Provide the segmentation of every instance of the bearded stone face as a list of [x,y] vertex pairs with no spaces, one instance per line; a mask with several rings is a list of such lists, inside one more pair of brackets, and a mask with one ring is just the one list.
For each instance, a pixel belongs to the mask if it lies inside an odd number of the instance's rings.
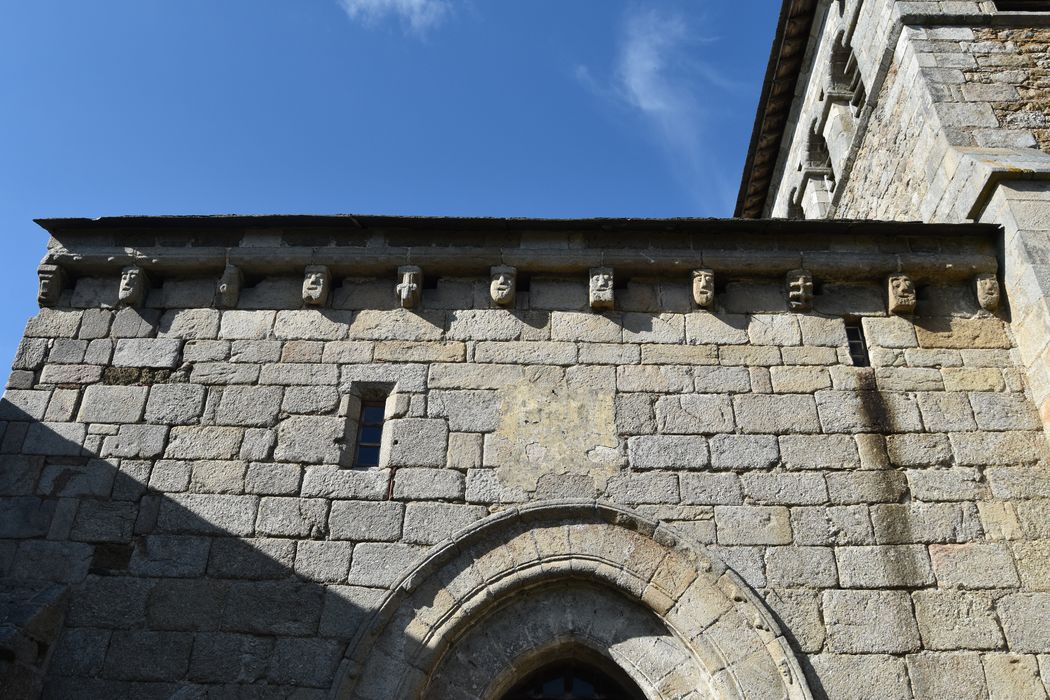
[[889,276],[887,283],[888,293],[888,309],[890,313],[899,314],[905,314],[914,312],[917,301],[916,289],[913,282],[909,276],[901,274]]
[[330,290],[330,272],[326,266],[308,266],[305,270],[302,294],[304,303],[311,306],[321,306],[326,303]]
[[508,306],[514,303],[516,294],[516,268],[505,266],[496,266],[491,269],[490,278],[490,297],[495,304],[502,306]]
[[56,265],[44,264],[38,268],[38,303],[42,306],[54,306],[58,301],[63,289],[64,283],[64,271]]
[[614,283],[613,268],[601,267],[590,269],[589,298],[591,308],[598,309],[611,309],[614,305]]
[[698,269],[693,271],[692,284],[692,291],[694,303],[699,307],[704,308],[711,308],[714,302],[715,294],[714,271],[709,269]]
[[133,265],[123,268],[118,291],[118,305],[125,307],[139,307],[144,303],[147,290],[147,276],[144,270],[137,266]]
[[975,281],[977,298],[980,305],[986,311],[993,312],[997,310],[1000,302],[1000,288],[998,280],[995,274],[991,273],[985,273],[977,276]]

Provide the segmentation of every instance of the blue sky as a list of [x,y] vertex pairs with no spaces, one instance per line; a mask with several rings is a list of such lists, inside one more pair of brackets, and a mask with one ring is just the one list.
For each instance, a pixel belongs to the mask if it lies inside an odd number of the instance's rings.
[[30,220],[37,217],[207,213],[357,213],[569,217],[592,216],[731,216],[779,5],[778,0],[227,0],[0,0],[0,91],[0,224],[4,274],[0,276],[0,376],[7,370],[26,319],[35,312],[35,267],[45,250],[46,235]]

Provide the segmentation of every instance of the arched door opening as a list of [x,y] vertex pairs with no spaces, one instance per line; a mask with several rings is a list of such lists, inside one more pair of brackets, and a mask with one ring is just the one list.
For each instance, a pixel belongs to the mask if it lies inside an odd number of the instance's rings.
[[499,700],[645,700],[644,695],[623,672],[608,672],[593,665],[576,659],[568,659],[551,663],[531,673],[502,696]]

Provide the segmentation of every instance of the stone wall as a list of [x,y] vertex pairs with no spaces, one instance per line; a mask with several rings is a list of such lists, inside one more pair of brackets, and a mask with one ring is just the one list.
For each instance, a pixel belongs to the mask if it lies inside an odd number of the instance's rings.
[[[970,217],[981,190],[966,187],[958,177],[966,153],[1005,159],[1013,149],[1046,149],[1048,104],[1044,51],[1050,28],[974,28],[962,26],[903,27],[882,91],[873,103],[871,117],[857,147],[857,153],[830,214],[848,218],[959,220]],[[1008,149],[1001,153],[981,149]]]
[[[945,267],[951,255],[968,255],[972,271],[990,259],[991,229],[938,239],[937,228],[885,224],[833,237],[819,223],[729,235],[718,221],[688,235],[657,221],[647,233],[508,233],[502,226],[412,249],[411,257],[475,271],[429,274],[417,309],[400,309],[392,267],[373,275],[339,273],[327,307],[302,309],[302,276],[247,273],[237,308],[211,308],[217,274],[183,231],[136,255],[153,272],[144,307],[115,309],[120,260],[105,247],[123,233],[57,234],[50,255],[80,276],[27,326],[0,414],[0,572],[10,579],[68,584],[70,603],[47,676],[46,697],[320,697],[361,674],[353,661],[371,611],[422,588],[395,619],[408,630],[387,645],[439,627],[438,602],[463,597],[434,553],[484,519],[557,499],[616,504],[641,520],[612,511],[609,520],[667,546],[676,536],[698,544],[684,560],[731,594],[705,604],[682,593],[695,577],[637,567],[674,594],[670,603],[620,581],[632,548],[622,537],[571,534],[607,531],[569,510],[564,538],[524,534],[532,546],[557,551],[535,571],[549,572],[605,541],[614,571],[592,573],[669,625],[689,598],[698,639],[709,627],[742,698],[764,696],[778,671],[801,698],[792,653],[816,697],[949,698],[964,687],[974,695],[1037,696],[1050,672],[1050,547],[1047,448],[1007,324],[977,305],[966,266]],[[305,252],[313,261],[386,259],[400,233],[365,232],[351,248],[325,247],[319,238],[271,252],[243,241],[281,241],[282,232],[250,230],[218,258],[286,269]],[[356,400],[377,391],[388,393],[380,466],[352,467]],[[882,256],[920,272],[917,316],[890,316],[878,267],[843,269]],[[618,277],[614,311],[590,310],[585,270],[595,258],[635,271],[662,259],[664,268]],[[733,612],[766,644],[781,638],[789,660],[752,662],[732,656]],[[497,309],[490,300],[487,267],[518,256],[520,283],[514,307]],[[816,280],[812,312],[789,313],[783,274],[807,259]],[[721,259],[714,310],[696,309],[689,287],[688,269]],[[845,320],[862,322],[872,367],[854,367],[847,348]],[[518,558],[518,538],[489,550],[504,569]],[[467,243],[514,241],[484,261]],[[656,660],[624,650],[643,672]],[[187,277],[183,257],[205,272]],[[720,678],[711,656],[704,677]]]

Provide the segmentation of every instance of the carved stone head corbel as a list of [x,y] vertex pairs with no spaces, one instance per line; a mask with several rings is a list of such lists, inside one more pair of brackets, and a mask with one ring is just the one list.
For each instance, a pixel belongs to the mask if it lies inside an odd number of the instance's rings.
[[696,269],[692,271],[692,290],[693,300],[696,305],[701,308],[709,309],[713,307],[715,296],[715,289],[714,270],[704,268],[702,269]]
[[592,309],[614,309],[614,272],[612,267],[597,267],[590,269],[589,290],[589,304]]
[[786,280],[788,302],[790,310],[796,312],[803,312],[808,311],[812,308],[814,292],[814,288],[812,275],[805,269],[796,269],[787,273]]
[[997,277],[994,273],[980,273],[975,278],[975,284],[977,300],[983,310],[994,312],[998,309],[1000,302],[1000,286]]
[[898,273],[891,275],[887,278],[888,312],[892,314],[910,314],[915,312],[917,301],[916,288],[911,278],[907,275]]
[[327,302],[331,286],[331,275],[328,267],[323,265],[310,265],[305,268],[302,295],[304,303],[309,306],[324,306]]
[[227,264],[216,286],[216,305],[220,308],[234,308],[238,305],[240,291],[243,281],[243,276],[241,270],[236,266],[231,264]]
[[495,304],[502,306],[510,306],[514,304],[516,296],[516,268],[509,266],[493,266],[490,271],[490,297]]
[[129,265],[122,270],[118,293],[118,306],[124,307],[139,308],[144,304],[150,285],[148,276],[145,270],[136,265]]
[[408,265],[398,267],[398,282],[396,286],[396,291],[402,308],[415,308],[421,302],[422,284],[422,271],[420,267]]
[[38,302],[40,306],[53,306],[57,304],[65,285],[65,272],[60,266],[43,262],[38,269]]

